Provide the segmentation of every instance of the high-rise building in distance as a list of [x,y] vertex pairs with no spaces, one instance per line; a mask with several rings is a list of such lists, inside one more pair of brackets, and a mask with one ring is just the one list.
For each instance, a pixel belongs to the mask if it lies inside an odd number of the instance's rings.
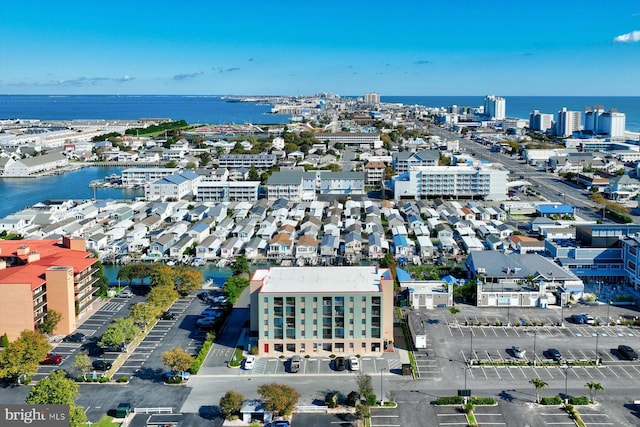
[[503,120],[506,116],[506,102],[505,98],[500,97],[493,95],[487,95],[484,100],[484,114],[492,120]]
[[365,93],[364,98],[365,104],[369,104],[373,105],[380,104],[380,94],[378,93]]
[[589,109],[586,109],[585,114],[584,131],[589,131],[596,135],[607,135],[611,137],[623,137],[625,132],[626,120],[625,114],[613,109],[605,112],[602,105],[594,105],[593,110]]
[[558,117],[557,121],[555,125],[555,131],[556,135],[563,137],[571,136],[573,132],[581,131],[581,113],[578,111],[570,111],[565,107],[563,107],[562,110],[558,111]]
[[529,121],[529,129],[531,130],[545,132],[553,127],[553,114],[540,113],[539,110],[535,110],[530,114]]

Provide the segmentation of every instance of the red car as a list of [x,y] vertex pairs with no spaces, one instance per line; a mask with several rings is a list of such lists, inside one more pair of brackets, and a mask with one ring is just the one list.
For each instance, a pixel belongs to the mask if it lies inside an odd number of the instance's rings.
[[57,365],[62,363],[62,356],[56,353],[48,353],[46,357],[43,361],[40,362],[40,364]]

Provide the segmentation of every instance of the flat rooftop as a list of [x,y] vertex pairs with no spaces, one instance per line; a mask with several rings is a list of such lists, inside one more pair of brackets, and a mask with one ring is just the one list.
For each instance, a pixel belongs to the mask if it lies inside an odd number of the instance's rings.
[[370,266],[356,267],[274,267],[256,270],[253,275],[252,281],[263,281],[261,293],[354,293],[382,292],[380,284],[381,279],[390,279],[389,270]]

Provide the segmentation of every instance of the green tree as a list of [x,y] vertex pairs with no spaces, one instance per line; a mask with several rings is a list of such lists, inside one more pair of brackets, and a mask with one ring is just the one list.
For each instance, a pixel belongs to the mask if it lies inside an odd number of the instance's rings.
[[38,329],[45,334],[51,334],[54,330],[57,325],[63,317],[61,313],[57,311],[52,309],[48,309],[44,318],[43,322],[40,324]]
[[601,383],[591,381],[585,384],[585,386],[589,389],[589,393],[590,397],[589,399],[592,404],[596,403],[595,402],[595,397],[597,392],[599,391],[603,391],[605,390]]
[[134,319],[130,317],[124,318],[116,318],[106,329],[101,339],[98,344],[102,346],[107,345],[117,345],[131,342],[140,332],[140,328],[135,324]]
[[[373,395],[375,397],[372,384],[372,380],[370,375],[360,371],[356,378],[356,382],[358,387],[358,391],[361,397],[362,395],[367,401],[369,396]],[[377,400],[373,398],[374,402]]]
[[529,383],[532,384],[535,389],[536,395],[536,403],[540,403],[541,397],[542,389],[547,386],[548,386],[548,383],[536,377],[529,380]]
[[147,302],[157,307],[161,310],[167,310],[170,306],[179,296],[178,292],[175,290],[175,286],[172,284],[168,285],[157,286],[153,287],[149,293],[147,298]]
[[237,415],[241,409],[242,403],[244,399],[243,395],[235,391],[228,391],[220,400],[219,404],[222,414],[227,418]]
[[157,265],[150,274],[151,278],[151,285],[155,287],[156,286],[160,286],[167,285],[174,286],[175,282],[175,272],[173,268],[169,266],[163,265]]
[[172,160],[164,164],[164,167],[167,168],[176,168],[177,166],[177,162]]
[[7,333],[4,333],[0,339],[0,347],[7,348],[9,345],[9,341]]
[[197,268],[182,267],[174,268],[174,282],[176,291],[182,296],[186,296],[191,291],[198,289],[204,280],[203,274]]
[[295,407],[300,395],[294,388],[286,385],[271,383],[258,386],[258,392],[260,395],[264,404],[265,409],[272,412],[276,415],[290,415]]
[[457,307],[451,306],[453,307],[449,307],[449,311],[454,317],[456,324],[458,323],[457,316],[456,316],[461,310]]
[[11,342],[7,348],[0,352],[0,377],[16,381],[37,371],[39,362],[45,358],[47,353],[51,350],[51,346],[45,336],[39,332],[26,330],[21,332],[20,336],[15,341]]
[[69,422],[70,427],[80,427],[86,425],[87,419],[86,414],[83,409],[75,405],[74,401],[79,395],[78,386],[75,381],[66,377],[64,371],[59,370],[51,373],[48,377],[41,380],[36,385],[32,387],[26,400],[26,404],[60,404],[69,406],[70,419]]
[[41,380],[34,386],[31,389],[26,400],[26,404],[54,404],[69,405],[73,404],[75,398],[79,397],[79,388],[76,382],[66,377],[65,372],[61,370],[57,370],[52,372],[49,376]]
[[194,357],[192,356],[180,347],[175,347],[170,350],[163,353],[161,357],[163,362],[171,371],[182,372],[187,371],[194,361]]
[[88,351],[82,351],[76,355],[72,366],[75,370],[79,371],[86,381],[86,373],[91,370],[92,366],[92,362],[87,352]]
[[370,406],[366,404],[357,404],[355,414],[357,419],[362,423],[363,423],[367,420],[366,419],[370,417]]
[[145,331],[148,325],[149,326],[161,312],[160,308],[152,304],[144,302],[134,304],[131,308],[130,315],[133,319],[135,323],[142,326]]
[[200,161],[200,165],[203,167],[207,166],[210,162],[211,162],[212,158],[211,154],[208,152],[203,152],[197,155]]
[[232,269],[234,276],[241,276],[245,278],[249,278],[250,268],[247,259],[244,255],[236,256]]
[[244,278],[237,276],[231,276],[224,285],[223,289],[230,303],[234,304],[242,293],[245,288],[249,285],[249,279]]
[[248,176],[248,180],[251,181],[256,181],[260,180],[260,175],[257,169],[252,165],[249,170]]

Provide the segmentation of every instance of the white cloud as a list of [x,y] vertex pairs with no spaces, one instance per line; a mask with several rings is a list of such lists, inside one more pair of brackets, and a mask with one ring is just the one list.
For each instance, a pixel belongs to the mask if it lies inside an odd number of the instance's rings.
[[612,40],[615,42],[623,43],[636,42],[640,42],[640,30],[636,30],[628,33],[617,36]]

